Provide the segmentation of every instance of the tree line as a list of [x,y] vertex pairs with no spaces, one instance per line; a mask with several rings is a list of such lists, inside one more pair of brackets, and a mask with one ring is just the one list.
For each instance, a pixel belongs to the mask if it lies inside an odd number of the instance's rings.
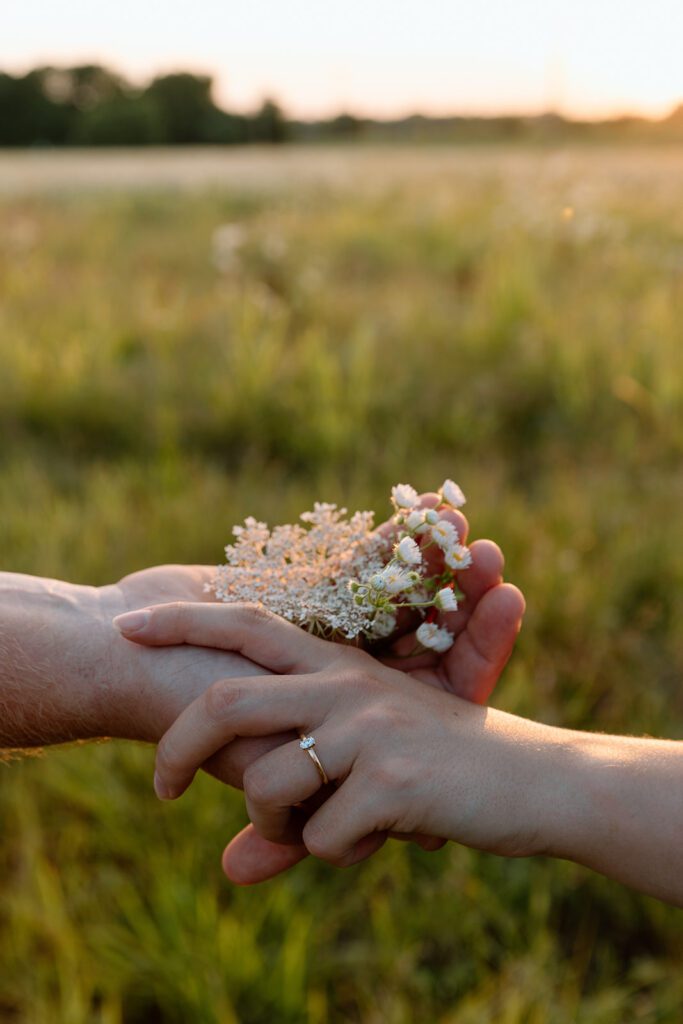
[[360,118],[346,112],[326,120],[302,122],[288,118],[275,100],[267,99],[251,114],[229,112],[217,106],[212,97],[213,78],[181,71],[156,77],[143,87],[135,87],[117,72],[96,64],[64,68],[40,67],[18,76],[0,72],[0,147],[20,146],[213,145],[361,139],[378,142],[494,142],[509,141],[549,143],[567,141],[683,141],[683,104],[660,121],[628,116],[599,122],[571,120],[554,113],[535,116],[474,117],[470,116],[430,117],[419,115],[384,121]]
[[20,77],[0,72],[0,146],[189,145],[193,144],[276,143],[288,138],[288,122],[278,105],[268,99],[251,115],[231,113],[221,109],[212,101],[212,77],[180,72],[155,77],[146,87],[135,88],[118,73],[96,64],[68,68],[40,67]]

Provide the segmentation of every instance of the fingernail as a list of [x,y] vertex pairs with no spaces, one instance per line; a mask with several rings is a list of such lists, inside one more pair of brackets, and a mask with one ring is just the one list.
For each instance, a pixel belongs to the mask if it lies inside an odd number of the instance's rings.
[[138,610],[117,616],[113,621],[114,626],[121,632],[128,635],[139,632],[145,628],[149,621],[150,617],[149,611],[142,610]]
[[154,789],[159,799],[164,800],[168,800],[173,798],[173,791],[156,772],[154,778]]

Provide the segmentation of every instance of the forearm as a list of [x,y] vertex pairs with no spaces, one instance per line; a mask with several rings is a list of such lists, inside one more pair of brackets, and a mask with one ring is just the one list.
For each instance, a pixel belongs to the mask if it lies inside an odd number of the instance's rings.
[[600,735],[554,730],[561,754],[549,763],[545,796],[549,826],[546,853],[573,860],[650,895],[683,906],[683,742]]
[[470,846],[508,856],[546,855],[576,862],[657,898],[683,906],[683,742],[593,734],[548,726],[494,710],[461,706],[459,717],[468,719],[454,726],[456,743],[449,772],[454,798],[449,805],[451,817],[440,834]]

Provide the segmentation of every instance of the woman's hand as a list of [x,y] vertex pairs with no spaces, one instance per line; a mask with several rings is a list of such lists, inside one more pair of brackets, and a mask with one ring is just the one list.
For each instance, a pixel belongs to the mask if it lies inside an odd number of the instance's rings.
[[536,853],[535,827],[527,795],[538,767],[529,734],[544,728],[486,709],[425,686],[411,676],[382,665],[363,652],[322,642],[257,607],[232,605],[207,607],[160,607],[152,610],[149,628],[163,635],[182,616],[188,642],[215,645],[218,641],[281,675],[219,681],[182,713],[159,743],[155,784],[161,798],[176,798],[188,787],[197,769],[217,751],[237,738],[287,730],[315,737],[315,751],[334,789],[308,820],[302,820],[296,806],[322,790],[321,772],[297,738],[253,761],[245,773],[244,784],[248,812],[258,834],[275,843],[302,841],[313,854],[337,865],[351,865],[380,847],[389,833],[424,834],[438,839],[453,838],[468,845],[505,854]]

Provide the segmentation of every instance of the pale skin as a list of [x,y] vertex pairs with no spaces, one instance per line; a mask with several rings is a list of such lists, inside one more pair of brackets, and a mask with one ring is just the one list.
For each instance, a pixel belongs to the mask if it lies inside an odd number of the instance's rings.
[[[210,600],[203,588],[214,572],[209,566],[163,566],[137,572],[114,585],[96,588],[10,573],[0,573],[0,748],[21,748],[106,736],[156,742],[183,710],[218,679],[263,674],[265,668],[236,653],[199,646],[169,646],[155,651],[123,640],[111,621],[121,614],[161,602],[199,603]],[[462,610],[450,618],[458,638],[451,660],[456,669],[441,680],[466,699],[486,702],[512,650],[525,605],[517,589],[502,583],[503,559],[498,547],[488,540],[473,544],[473,565],[459,580],[466,597]],[[249,831],[237,839],[232,856],[232,876],[245,884],[268,878],[306,856],[305,846],[270,844]],[[214,755],[204,767],[222,781],[241,788],[244,769],[258,757],[291,739],[291,732],[272,730],[262,736],[234,741],[227,750]],[[468,526],[460,512],[450,514],[464,540]],[[421,504],[435,506],[437,495],[422,495]],[[439,843],[419,836],[419,841],[431,849]],[[473,656],[484,645],[486,657]]]
[[671,741],[591,734],[547,726],[472,703],[444,690],[448,664],[405,672],[379,663],[363,651],[327,644],[254,606],[176,605],[151,609],[127,635],[143,645],[188,643],[232,649],[255,659],[277,675],[224,680],[213,685],[183,711],[161,740],[157,752],[155,786],[162,799],[175,799],[189,786],[197,769],[216,751],[240,737],[256,737],[281,729],[315,736],[315,748],[333,785],[312,815],[301,815],[298,805],[322,791],[321,775],[296,738],[254,760],[244,772],[244,791],[253,829],[228,847],[223,861],[227,874],[240,873],[243,848],[256,834],[273,843],[302,842],[312,854],[338,866],[350,866],[376,850],[391,833],[419,834],[506,856],[547,855],[574,861],[660,899],[683,907],[683,744]]

